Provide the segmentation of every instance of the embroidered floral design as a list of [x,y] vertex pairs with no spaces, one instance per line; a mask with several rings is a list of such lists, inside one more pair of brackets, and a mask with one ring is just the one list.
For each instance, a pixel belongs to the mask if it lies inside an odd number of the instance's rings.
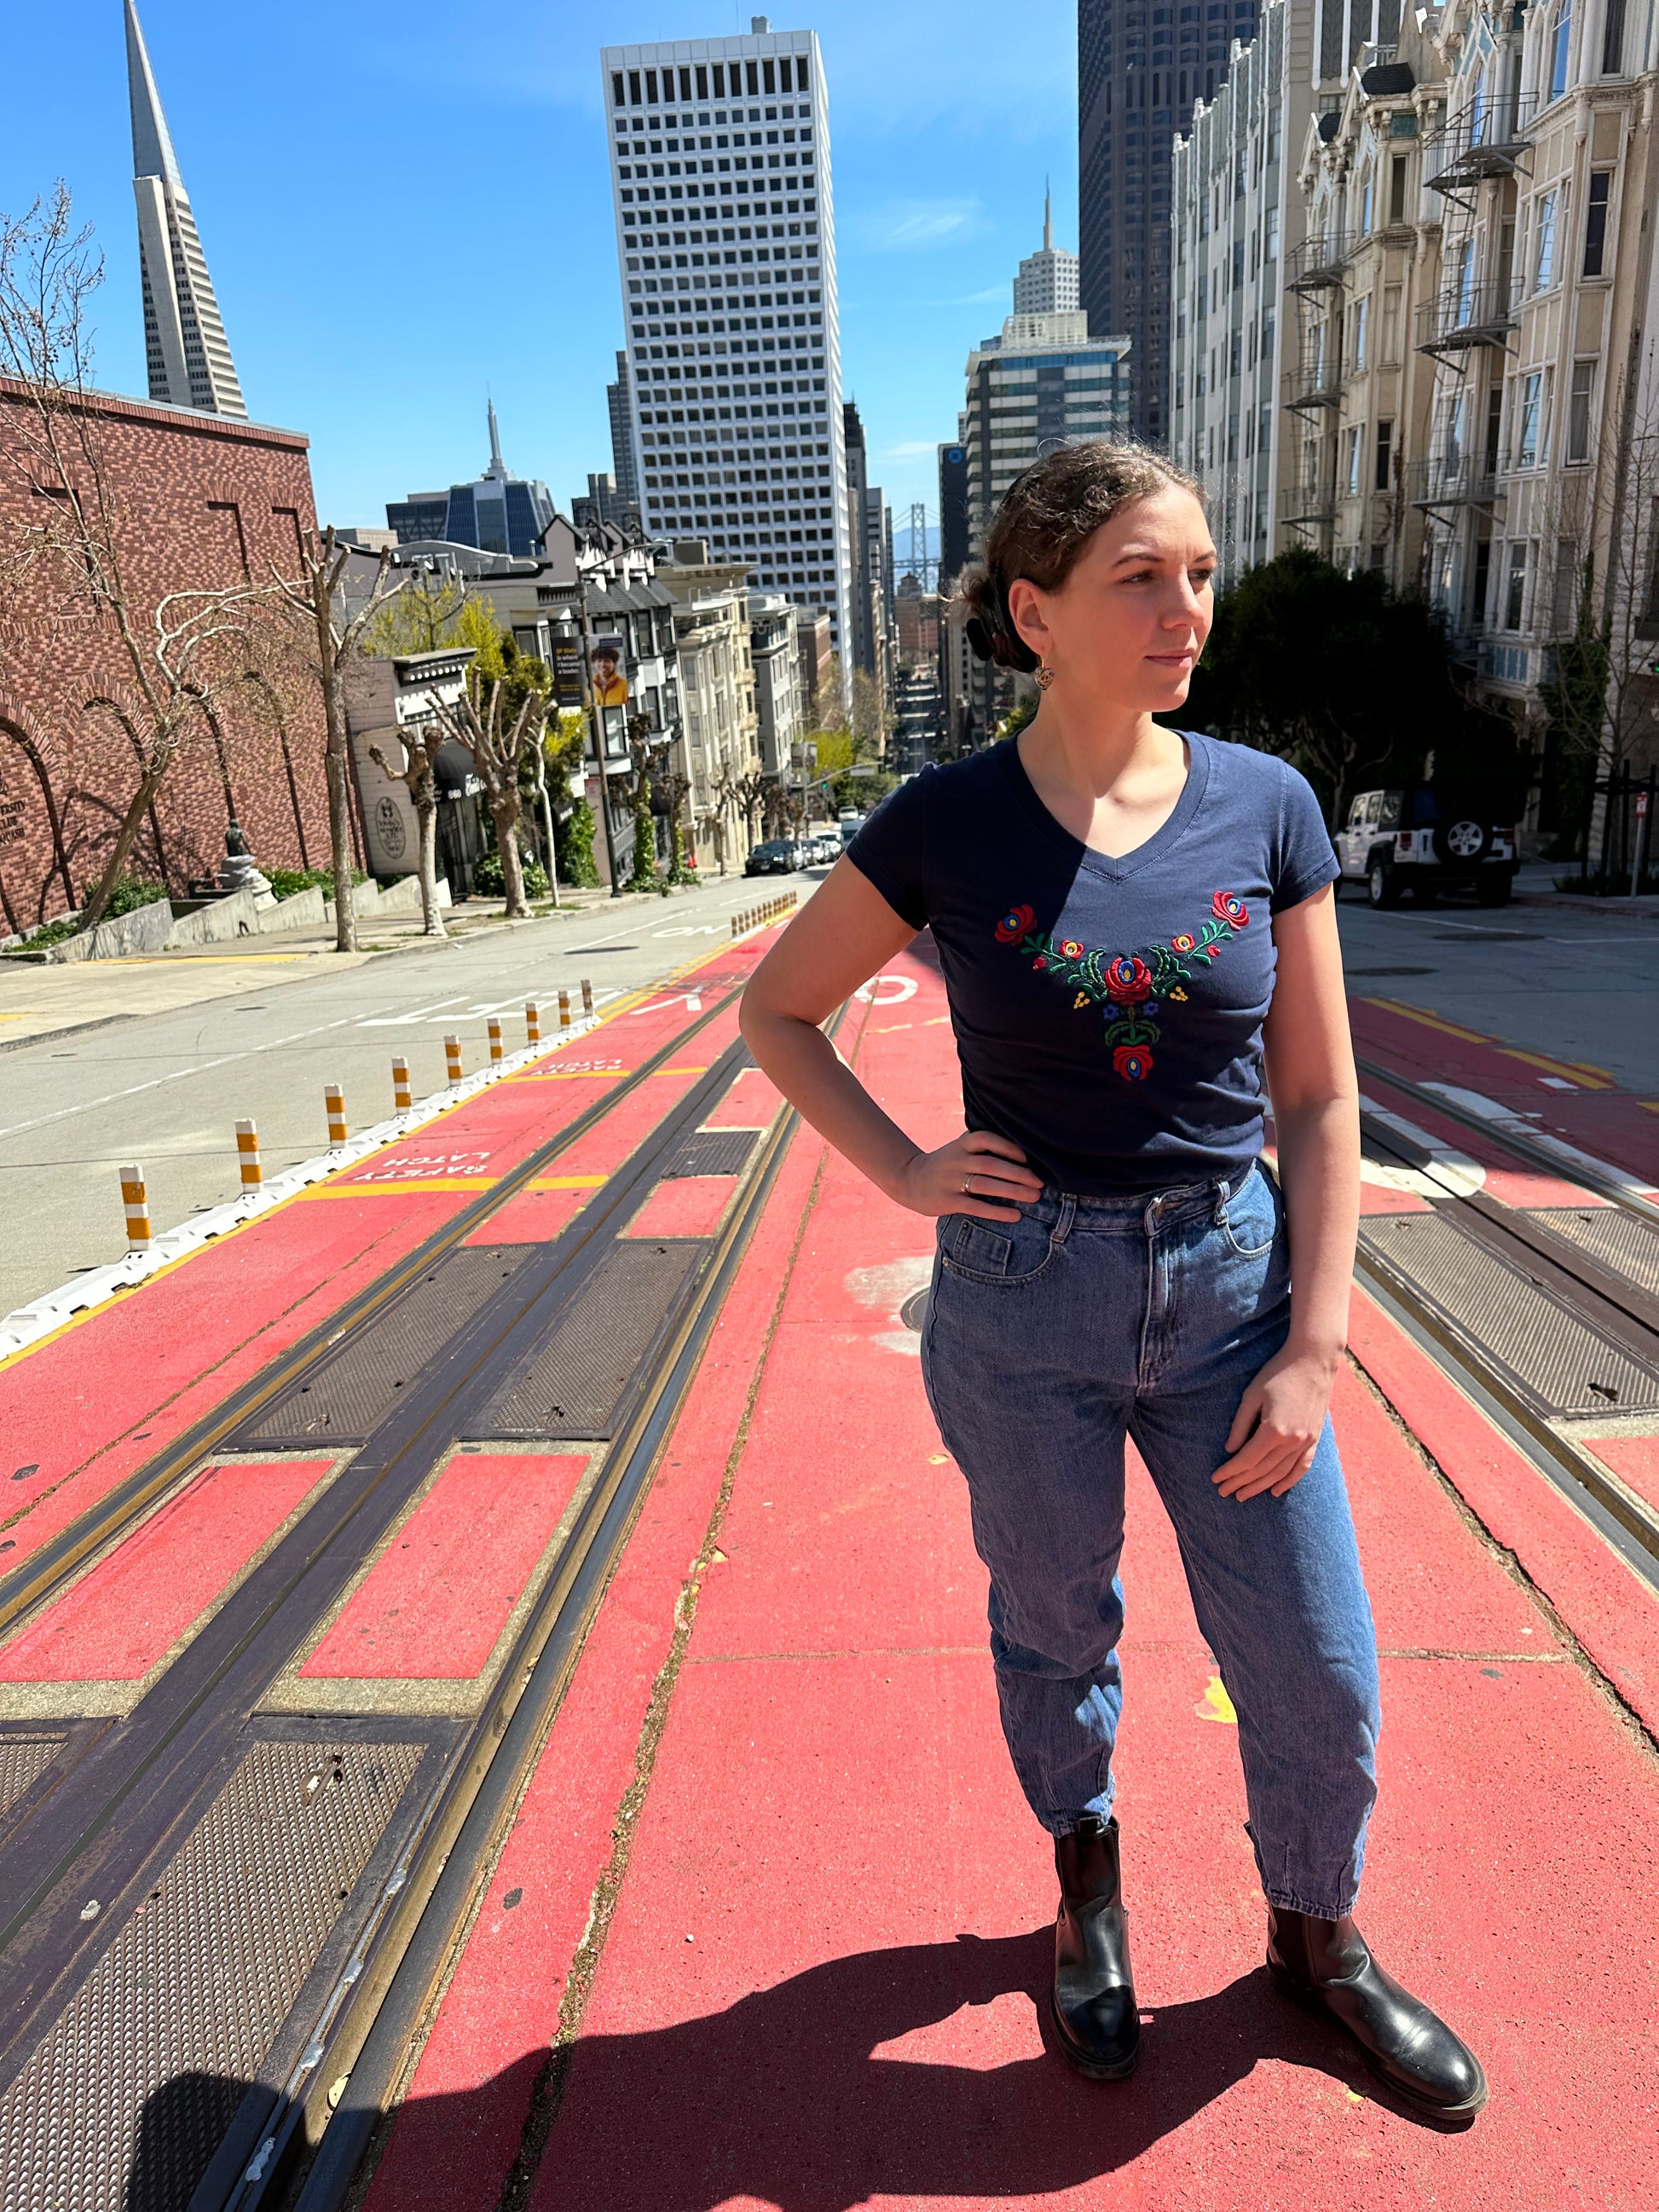
[[1152,1073],[1164,1000],[1188,1003],[1186,984],[1198,962],[1212,963],[1228,943],[1249,925],[1250,916],[1243,899],[1223,889],[1212,894],[1211,915],[1196,933],[1180,932],[1164,945],[1145,946],[1134,952],[1109,955],[1070,937],[1056,939],[1035,928],[1035,909],[1026,903],[1012,907],[995,925],[994,938],[1030,955],[1034,971],[1048,973],[1073,991],[1073,1010],[1097,1004],[1102,1010],[1114,1071],[1125,1082],[1144,1082]]
[[1131,955],[1118,957],[1109,963],[1105,969],[1106,988],[1111,999],[1119,1004],[1132,1004],[1147,1000],[1152,993],[1152,974],[1140,957]]

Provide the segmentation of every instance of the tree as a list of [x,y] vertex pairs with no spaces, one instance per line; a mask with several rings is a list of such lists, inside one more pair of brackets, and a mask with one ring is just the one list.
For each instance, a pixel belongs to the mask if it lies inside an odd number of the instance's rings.
[[656,780],[670,823],[671,860],[665,880],[670,885],[690,885],[697,880],[695,871],[689,867],[685,857],[682,810],[691,788],[691,780],[678,769],[666,765],[658,770]]
[[[1553,627],[1556,640],[1537,696],[1547,718],[1545,741],[1546,798],[1588,877],[1597,842],[1597,781],[1611,777],[1629,752],[1645,717],[1659,629],[1659,349],[1629,362],[1609,396],[1589,468],[1557,471],[1547,537],[1559,550],[1547,625],[1542,617],[1544,578],[1534,580],[1535,629]],[[1603,835],[1595,871],[1605,866],[1607,844]]]
[[587,715],[579,709],[562,709],[549,718],[541,746],[543,786],[552,785],[561,793],[561,804],[553,827],[558,871],[565,881],[580,889],[599,888],[600,880],[592,852],[597,823],[583,794],[572,800],[564,797],[583,766],[589,724]]
[[1512,724],[1474,705],[1457,674],[1440,617],[1422,598],[1393,592],[1380,571],[1346,574],[1307,547],[1296,547],[1243,574],[1218,602],[1213,629],[1186,705],[1170,720],[1289,757],[1309,775],[1337,824],[1353,792],[1376,781],[1412,781],[1423,775],[1431,753],[1440,765],[1442,782],[1466,781],[1483,789],[1483,805],[1519,810],[1524,790]]
[[436,895],[435,824],[439,796],[436,775],[436,757],[448,732],[443,723],[435,718],[428,722],[411,722],[399,726],[397,734],[404,756],[401,764],[394,766],[380,745],[370,744],[369,755],[385,773],[404,783],[417,819],[417,875],[421,890],[424,935],[442,939],[447,936]]
[[447,635],[466,599],[465,583],[453,573],[435,573],[428,566],[410,571],[404,588],[376,609],[362,637],[362,650],[375,658],[390,658],[439,650],[452,641]]
[[730,783],[730,795],[736,804],[743,817],[750,843],[757,842],[761,816],[767,801],[769,787],[766,779],[758,771],[752,771]]
[[353,885],[345,672],[378,617],[388,615],[404,590],[404,581],[392,578],[390,549],[381,550],[368,593],[352,608],[343,588],[355,549],[338,543],[331,526],[320,535],[309,527],[300,533],[298,579],[273,579],[282,601],[295,618],[295,648],[321,694],[325,723],[325,763],[337,951],[356,951],[357,941]]
[[102,260],[92,251],[90,228],[73,228],[70,194],[60,182],[49,201],[38,200],[20,217],[0,216],[0,372],[19,387],[15,401],[0,411],[0,463],[20,494],[8,533],[9,583],[52,594],[60,621],[92,617],[112,631],[126,678],[124,698],[105,702],[125,726],[136,759],[137,781],[120,817],[99,880],[82,903],[78,927],[90,930],[103,915],[191,720],[240,682],[247,660],[246,635],[270,599],[268,588],[250,583],[172,591],[150,607],[129,568],[130,515],[114,483],[104,439],[102,407],[91,383],[90,301],[104,279]]
[[659,888],[655,854],[655,833],[653,802],[653,728],[648,716],[635,714],[627,720],[633,771],[630,796],[635,830],[633,860],[628,889],[647,891]]
[[509,683],[505,656],[498,650],[494,657],[504,673],[493,676],[482,673],[475,659],[459,697],[436,708],[437,722],[467,751],[483,786],[501,856],[507,918],[529,917],[518,838],[526,783],[534,781],[533,760],[543,743],[551,685],[550,673],[541,662],[515,656]]

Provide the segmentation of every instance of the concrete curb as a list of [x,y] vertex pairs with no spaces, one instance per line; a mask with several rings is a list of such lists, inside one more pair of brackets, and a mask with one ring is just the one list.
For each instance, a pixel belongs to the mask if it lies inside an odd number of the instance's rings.
[[460,1082],[416,1100],[409,1109],[374,1125],[344,1144],[301,1163],[266,1182],[258,1190],[210,1210],[155,1237],[148,1251],[94,1270],[16,1309],[0,1321],[0,1362],[53,1333],[76,1316],[101,1306],[216,1238],[232,1232],[308,1187],[362,1161],[504,1079],[555,1054],[597,1027],[602,1016],[574,1021],[570,1030],[482,1068]]

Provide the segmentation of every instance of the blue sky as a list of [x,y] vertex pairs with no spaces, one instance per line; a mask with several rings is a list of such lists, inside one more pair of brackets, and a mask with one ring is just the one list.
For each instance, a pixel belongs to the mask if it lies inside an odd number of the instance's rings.
[[[622,336],[598,69],[599,45],[747,30],[750,4],[498,0],[488,9],[410,0],[396,9],[308,0],[232,7],[196,0],[140,0],[141,20],[252,416],[309,434],[320,514],[342,524],[383,523],[386,500],[472,476],[486,459],[485,386],[494,391],[509,465],[547,481],[561,507],[611,459],[604,389]],[[1039,243],[1044,174],[1053,174],[1057,242],[1076,246],[1075,15],[1066,1],[824,0],[813,9],[774,13],[774,27],[818,30],[831,106],[845,390],[857,399],[902,543],[911,499],[937,507],[936,441],[954,436],[967,350],[1007,313],[1016,262]],[[15,214],[62,176],[106,254],[106,281],[96,306],[98,381],[142,394],[144,380],[120,0],[17,3],[6,10],[8,99],[0,147],[0,210]]]

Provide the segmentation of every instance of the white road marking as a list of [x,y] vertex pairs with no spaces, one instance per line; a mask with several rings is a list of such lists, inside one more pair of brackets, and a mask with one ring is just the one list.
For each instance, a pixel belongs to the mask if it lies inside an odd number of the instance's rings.
[[0,1139],[40,1127],[216,1068],[234,1063],[289,1043],[349,1025],[354,1018],[348,1017],[270,1041],[267,1043],[175,1070],[165,1075],[24,1121],[0,1127]]

